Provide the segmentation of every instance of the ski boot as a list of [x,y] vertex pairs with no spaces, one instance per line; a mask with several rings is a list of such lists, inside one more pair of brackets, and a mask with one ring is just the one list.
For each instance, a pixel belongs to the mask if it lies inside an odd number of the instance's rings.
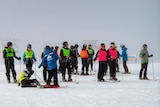
[[9,80],[6,81],[9,83],[11,83],[11,81]]
[[17,81],[18,80],[14,79],[14,83],[17,83]]

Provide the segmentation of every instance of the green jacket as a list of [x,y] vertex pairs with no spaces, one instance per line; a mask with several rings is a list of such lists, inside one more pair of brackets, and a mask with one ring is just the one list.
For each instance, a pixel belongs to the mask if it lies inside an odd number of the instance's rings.
[[143,64],[144,63],[148,63],[148,60],[149,54],[148,50],[146,50],[142,49],[140,52],[139,56],[141,59],[141,63]]

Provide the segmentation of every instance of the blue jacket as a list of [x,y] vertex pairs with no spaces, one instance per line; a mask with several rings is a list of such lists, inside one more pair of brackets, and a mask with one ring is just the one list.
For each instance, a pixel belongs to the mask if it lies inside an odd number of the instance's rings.
[[53,51],[51,49],[47,49],[46,51],[45,49],[44,56],[42,59],[42,61],[40,65],[39,64],[39,68],[45,64],[47,61],[47,70],[52,70],[56,68],[57,68],[57,61],[59,58],[57,54]]
[[123,47],[122,48],[122,53],[121,57],[122,55],[122,60],[125,61],[127,61],[128,60],[127,49],[125,46]]

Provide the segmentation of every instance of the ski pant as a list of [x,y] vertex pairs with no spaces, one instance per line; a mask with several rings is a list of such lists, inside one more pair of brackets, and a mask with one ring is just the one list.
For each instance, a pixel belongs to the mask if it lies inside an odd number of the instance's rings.
[[90,64],[91,67],[91,70],[93,70],[93,58],[89,58],[88,69]]
[[10,80],[10,70],[11,70],[13,78],[14,79],[16,79],[16,72],[14,66],[14,59],[12,58],[7,58],[9,59],[5,59],[5,63],[6,73],[7,80]]
[[106,68],[104,74],[106,74],[108,70],[109,66],[109,61],[106,61]]
[[143,70],[144,72],[143,78],[147,77],[147,71],[148,63],[143,63],[142,65],[141,63],[141,67],[139,75],[140,79],[142,76]]
[[125,72],[129,73],[127,72],[129,72],[128,69],[127,65],[127,61],[123,61],[123,65]]
[[58,81],[57,72],[57,68],[50,70],[48,70],[48,75],[47,84],[50,84],[52,77],[55,79],[53,79],[54,85],[58,85]]
[[110,77],[115,78],[116,76],[116,60],[111,60],[110,62],[109,60],[110,72]]
[[29,72],[30,70],[31,72],[33,64],[33,60],[30,58],[26,59],[25,60],[26,68]]
[[31,79],[27,80],[25,79],[21,81],[21,86],[23,87],[27,87],[36,86],[40,84],[38,80],[36,79]]
[[119,67],[118,58],[116,61],[116,71],[119,72]]
[[28,74],[28,79],[33,75],[34,71],[32,70],[27,72]]
[[47,79],[47,67],[45,66],[43,66],[43,78],[45,82]]
[[102,80],[104,75],[104,73],[106,69],[106,61],[99,61],[99,65],[98,76],[98,80]]
[[86,69],[86,73],[88,73],[88,58],[82,58],[82,71],[84,74],[84,69]]
[[71,71],[73,72],[75,68],[76,72],[78,69],[78,62],[77,57],[71,57],[71,61],[70,59],[71,63]]
[[70,62],[61,62],[62,75],[62,78],[65,79],[66,69],[68,70],[68,77],[71,78],[71,73]]

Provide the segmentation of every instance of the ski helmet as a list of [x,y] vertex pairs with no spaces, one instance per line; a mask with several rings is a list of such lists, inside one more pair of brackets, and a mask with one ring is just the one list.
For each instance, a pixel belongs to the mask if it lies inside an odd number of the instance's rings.
[[83,48],[86,48],[88,46],[85,44],[83,44]]
[[143,48],[148,46],[147,45],[147,44],[143,44]]
[[67,40],[66,42],[65,40],[63,43],[63,46],[67,46],[68,44]]
[[32,48],[32,46],[33,45],[29,44],[28,43],[27,48]]
[[90,44],[89,43],[88,48],[92,48],[92,45]]
[[45,51],[46,50],[50,48],[47,44],[45,47]]
[[55,46],[55,49],[58,49],[59,47],[60,46]]
[[75,48],[78,48],[80,46],[77,44],[75,44]]
[[7,44],[8,48],[10,46],[12,46],[12,42],[8,42]]

